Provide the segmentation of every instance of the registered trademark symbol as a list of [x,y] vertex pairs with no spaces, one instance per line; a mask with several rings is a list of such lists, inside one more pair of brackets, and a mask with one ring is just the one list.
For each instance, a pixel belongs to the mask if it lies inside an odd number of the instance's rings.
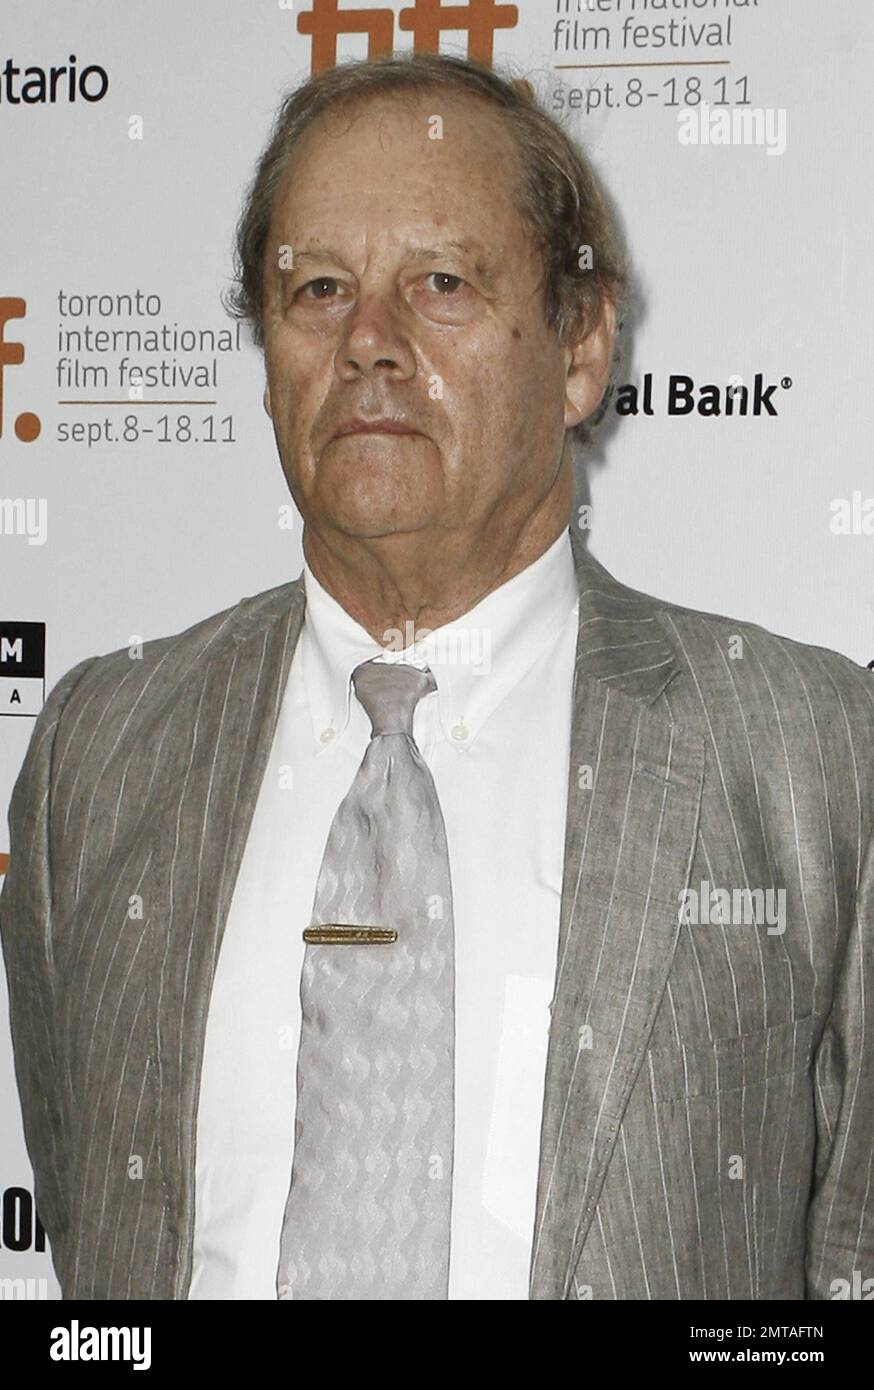
[[793,385],[791,377],[786,377],[782,378],[781,383],[781,388],[788,389]]

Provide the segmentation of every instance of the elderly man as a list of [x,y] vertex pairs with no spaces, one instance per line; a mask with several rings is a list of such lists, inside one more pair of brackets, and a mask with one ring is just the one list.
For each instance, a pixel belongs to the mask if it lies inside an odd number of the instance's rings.
[[410,57],[346,65],[313,78],[285,101],[251,187],[238,232],[239,282],[231,307],[251,322],[266,363],[265,403],[303,530],[303,575],[170,637],[79,663],[54,688],[35,730],[11,803],[11,864],[0,908],[19,1087],[39,1206],[65,1296],[105,1299],[828,1299],[874,1261],[872,677],[844,657],[630,591],[587,554],[575,523],[571,443],[599,408],[609,381],[625,274],[604,201],[587,163],[524,89],[461,59]]

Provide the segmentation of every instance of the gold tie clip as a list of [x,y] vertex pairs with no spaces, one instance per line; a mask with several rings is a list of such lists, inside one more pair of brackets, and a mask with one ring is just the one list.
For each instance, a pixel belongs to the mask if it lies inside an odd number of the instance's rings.
[[397,930],[370,926],[339,924],[321,924],[309,927],[303,931],[303,940],[309,944],[391,944],[397,940]]

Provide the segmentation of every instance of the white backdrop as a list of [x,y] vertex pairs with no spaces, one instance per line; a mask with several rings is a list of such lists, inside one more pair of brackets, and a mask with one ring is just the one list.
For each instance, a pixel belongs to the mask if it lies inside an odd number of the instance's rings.
[[[240,200],[281,95],[312,71],[308,16],[320,0],[149,0],[135,7],[104,0],[6,0],[0,43],[0,388],[0,806],[5,807],[43,699],[62,674],[83,657],[170,633],[301,572],[300,529],[281,530],[278,517],[289,500],[264,408],[261,358],[220,308]],[[544,101],[586,145],[618,209],[641,291],[620,380],[640,392],[649,377],[652,413],[610,417],[580,484],[593,503],[592,551],[619,579],[682,604],[752,620],[788,636],[837,649],[865,665],[874,655],[874,471],[870,458],[873,291],[869,266],[872,152],[868,99],[874,49],[874,12],[862,0],[537,0],[502,6],[491,59],[531,79]],[[57,1296],[48,1253],[39,1250],[6,1023],[5,985],[0,987],[0,1278],[33,1279],[30,1296]],[[132,356],[144,366],[202,367],[208,380],[146,387],[144,404],[131,404],[103,330],[164,328],[226,336],[228,351],[186,342]],[[685,376],[701,387],[754,386],[756,374],[775,414],[668,414],[669,378]],[[717,144],[717,121],[742,111],[770,144]],[[425,13],[426,0],[341,1],[343,11]],[[704,127],[699,98],[705,100],[710,143],[680,142],[684,108]],[[339,37],[338,59],[366,56],[368,40],[363,34]],[[467,54],[468,32],[448,29],[439,36],[442,50]],[[412,31],[395,22],[394,47],[412,47]],[[5,817],[0,822],[0,870],[9,848]],[[90,328],[91,346],[58,336]]]

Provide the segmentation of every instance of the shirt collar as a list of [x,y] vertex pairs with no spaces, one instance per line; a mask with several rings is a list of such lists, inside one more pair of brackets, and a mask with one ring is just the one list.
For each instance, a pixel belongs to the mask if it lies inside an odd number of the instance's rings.
[[487,595],[468,612],[404,647],[401,634],[385,649],[325,590],[304,561],[305,614],[301,637],[303,678],[317,752],[324,751],[343,735],[348,725],[354,693],[350,677],[358,663],[379,656],[387,660],[422,660],[431,668],[436,680],[439,721],[444,737],[461,752],[470,747],[488,718],[553,641],[579,599],[570,534],[567,528],[539,558]]

